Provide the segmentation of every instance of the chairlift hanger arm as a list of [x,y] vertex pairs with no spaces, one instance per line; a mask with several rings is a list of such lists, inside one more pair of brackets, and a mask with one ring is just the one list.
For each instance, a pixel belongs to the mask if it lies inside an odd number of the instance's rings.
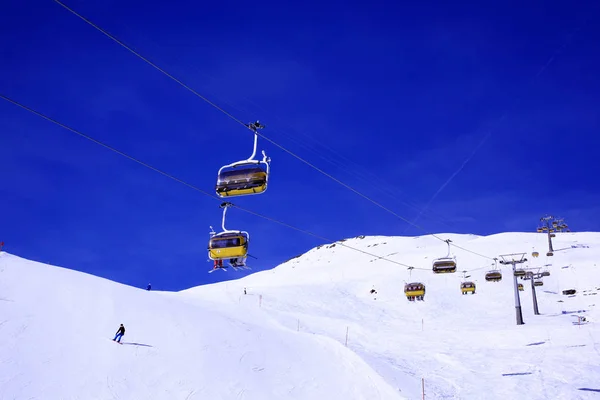
[[447,239],[446,242],[448,246],[448,252],[446,258],[452,258],[450,257],[451,251],[450,243],[452,241],[449,239]]
[[[247,124],[246,126],[251,130],[254,132],[254,143],[252,155],[246,160],[248,161],[254,161],[254,158],[256,154],[258,137],[258,129],[263,129],[265,125],[259,124],[261,123],[257,120],[256,122]],[[264,151],[263,152],[263,156],[266,158]]]
[[[219,206],[224,209],[223,210],[222,225],[222,233],[231,232],[240,232],[241,234],[241,231],[229,230],[227,230],[225,226],[226,214],[228,208],[230,207],[234,207],[234,205],[230,202],[224,202]],[[246,232],[244,232],[249,239],[249,235]]]
[[222,205],[223,209],[222,224],[222,230],[223,232],[227,232],[227,229],[225,227],[225,222],[227,209],[229,205],[225,205],[223,208],[223,204],[227,204],[228,203],[223,203]]
[[267,174],[269,173],[269,164],[271,160],[266,154],[264,150],[261,151],[263,157],[262,161],[260,160],[256,160],[255,158],[257,150],[258,134],[257,129],[261,129],[265,126],[261,124],[257,121],[254,123],[245,124],[250,130],[254,132],[254,138],[253,151],[251,155],[248,159],[231,163],[220,168],[219,171],[219,176],[224,168],[232,168],[241,165],[252,164],[256,164],[258,165],[262,163],[266,164]]

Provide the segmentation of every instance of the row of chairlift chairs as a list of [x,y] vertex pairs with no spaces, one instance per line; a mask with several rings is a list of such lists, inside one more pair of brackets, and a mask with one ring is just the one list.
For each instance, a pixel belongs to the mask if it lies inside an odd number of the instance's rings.
[[[252,154],[248,159],[232,163],[221,167],[218,171],[217,181],[215,190],[218,197],[225,198],[261,194],[267,190],[270,173],[270,159],[262,150],[262,159],[255,159],[257,150],[258,130],[265,127],[257,121],[246,125],[254,134],[254,145]],[[248,269],[246,264],[250,239],[249,233],[245,231],[226,229],[225,224],[227,209],[234,205],[229,202],[224,202],[219,206],[223,209],[222,224],[222,231],[218,233],[211,227],[208,249],[208,257],[215,262],[211,272],[217,269],[227,269],[223,264],[223,260],[229,260],[229,265],[235,269]]]
[[[263,129],[264,125],[257,121],[246,125],[254,134],[254,142],[253,153],[248,159],[232,163],[221,167],[218,172],[217,183],[215,188],[218,196],[224,198],[258,194],[264,193],[267,189],[270,172],[270,159],[262,150],[263,160],[255,159],[257,149],[258,129]],[[246,263],[250,238],[248,232],[237,230],[229,230],[225,228],[225,223],[227,208],[233,206],[230,202],[225,202],[219,207],[223,208],[222,231],[217,234],[211,227],[210,238],[208,248],[209,258],[215,262],[213,270],[223,267],[222,260],[228,260],[233,268],[247,268]],[[444,257],[434,260],[432,268],[435,274],[456,272],[457,265],[455,257],[450,257],[450,238],[446,242],[448,246],[448,254]],[[405,285],[405,292],[409,300],[423,300],[425,292],[425,286],[421,283],[416,282]],[[485,280],[490,281],[499,281],[503,278],[501,271],[497,268],[486,273]],[[475,282],[461,282],[461,293],[475,293]],[[550,232],[567,228],[566,224],[560,225],[553,223],[555,229],[550,229]],[[525,276],[524,270],[515,270],[515,276]],[[538,228],[538,232],[544,232],[547,228]],[[534,252],[532,256],[537,257],[540,253]],[[544,284],[540,281],[536,285]]]
[[[450,239],[446,240],[448,246],[448,254],[444,257],[433,260],[432,269],[435,274],[447,273],[452,273],[456,272],[457,265],[455,257],[450,257]],[[406,296],[409,301],[419,300],[423,301],[426,290],[425,284],[419,282],[405,283],[404,290]],[[497,266],[497,261],[495,267],[487,272],[485,276],[486,281],[493,282],[498,282],[502,280],[502,272]],[[460,286],[462,295],[470,293],[475,295],[476,289],[476,284],[471,281],[463,281]],[[523,269],[516,269],[513,275],[527,280],[527,271]],[[543,281],[540,279],[534,279],[534,286],[543,286]],[[550,276],[550,272],[546,270],[537,275],[540,277]],[[531,253],[533,257],[538,257],[539,253],[535,251]],[[518,290],[523,291],[523,284],[519,283]]]
[[[456,258],[451,256],[451,251],[450,246],[451,240],[449,239],[445,241],[448,246],[448,254],[444,257],[435,259],[432,264],[432,271],[436,274],[455,273],[457,266]],[[418,300],[423,301],[425,295],[426,289],[424,284],[420,282],[405,283],[404,291],[406,296],[409,301],[413,301]],[[473,293],[475,292],[475,283],[471,282],[461,282],[461,290],[465,295],[465,291]]]

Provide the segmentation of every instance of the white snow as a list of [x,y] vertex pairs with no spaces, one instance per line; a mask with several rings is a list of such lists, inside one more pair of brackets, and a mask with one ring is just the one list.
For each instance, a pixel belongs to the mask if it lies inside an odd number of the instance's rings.
[[[494,262],[453,247],[459,271],[470,270],[468,279],[477,283],[476,295],[461,295],[462,273],[436,275],[430,270],[433,259],[446,255],[446,244],[432,237],[371,237],[348,239],[343,244],[416,267],[410,272],[401,266],[343,247],[340,242],[321,246],[268,271],[253,274],[242,279],[198,287],[174,293],[142,290],[76,271],[30,261],[0,252],[0,399],[387,399],[421,399],[423,385],[426,399],[596,399],[600,394],[600,332],[598,325],[600,233],[559,233],[554,241],[555,256],[546,258],[547,242],[544,234],[509,233],[487,236],[440,234],[459,246],[490,257],[524,251],[529,260],[524,268],[547,267],[551,274],[536,291],[541,315],[534,316],[529,281],[521,281],[526,289],[520,293],[524,325],[516,326],[513,287],[509,266],[502,266],[502,282],[485,282],[484,275]],[[423,282],[427,289],[424,302],[408,302],[403,293],[404,282]],[[127,327],[122,346],[111,341],[120,323]],[[575,296],[562,295],[562,290],[576,288]],[[588,318],[584,325],[576,325],[578,315]],[[540,252],[540,258],[530,257],[533,250]],[[377,295],[368,293],[374,286]]]

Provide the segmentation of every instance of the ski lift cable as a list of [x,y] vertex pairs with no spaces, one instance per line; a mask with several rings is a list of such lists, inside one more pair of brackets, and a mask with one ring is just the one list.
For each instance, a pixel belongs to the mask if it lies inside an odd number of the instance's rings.
[[[22,104],[6,96],[0,94],[1,98],[15,105],[40,117],[107,149],[166,177],[186,186],[191,189],[222,202],[222,199],[215,195],[201,189],[196,186],[185,181],[157,168],[113,147],[98,140],[37,111]],[[362,250],[328,238],[320,235],[284,222],[236,205],[232,204],[232,206],[245,212],[270,221],[300,232],[328,242],[335,243],[341,246],[398,265],[408,268],[412,266],[397,261],[391,260],[383,256],[379,256],[373,253]],[[424,268],[411,267],[414,269],[428,270]]]
[[[236,122],[248,128],[246,123],[236,117],[202,95],[186,84],[152,62],[134,50],[118,39],[58,0],[53,0],[58,4],[94,28],[148,64],[186,89]],[[271,139],[256,131],[252,132],[256,134],[280,149],[324,175],[332,180],[384,210],[405,222],[423,231],[441,241],[446,241],[434,233],[429,233],[424,227],[419,226],[390,209],[338,179]],[[452,244],[457,248],[485,258],[492,259],[492,258],[473,251],[468,250],[459,246]]]
[[[236,117],[232,114],[200,94],[192,88],[140,54],[118,39],[100,27],[58,0],[55,0],[55,2],[99,31],[109,38],[165,75],[177,83],[218,110],[222,112],[227,116],[236,122],[242,125],[247,126],[244,122]],[[258,133],[258,135],[306,164],[333,179],[333,177],[325,173],[310,163],[281,146],[277,143],[262,134]],[[423,214],[430,215],[431,213],[414,205],[409,204],[402,200],[396,198],[396,200],[419,211],[419,215]],[[323,147],[328,149],[326,146],[319,142],[318,143]],[[332,153],[337,154],[334,150],[329,149]],[[440,220],[443,224],[447,225],[446,223]],[[316,153],[316,150],[311,150]]]

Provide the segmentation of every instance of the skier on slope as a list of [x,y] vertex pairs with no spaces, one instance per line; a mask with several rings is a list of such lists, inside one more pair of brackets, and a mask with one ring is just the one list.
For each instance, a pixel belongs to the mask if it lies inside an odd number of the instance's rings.
[[124,335],[125,333],[125,329],[123,324],[120,324],[120,326],[114,338],[113,339],[114,342],[115,340],[120,343],[121,339]]

